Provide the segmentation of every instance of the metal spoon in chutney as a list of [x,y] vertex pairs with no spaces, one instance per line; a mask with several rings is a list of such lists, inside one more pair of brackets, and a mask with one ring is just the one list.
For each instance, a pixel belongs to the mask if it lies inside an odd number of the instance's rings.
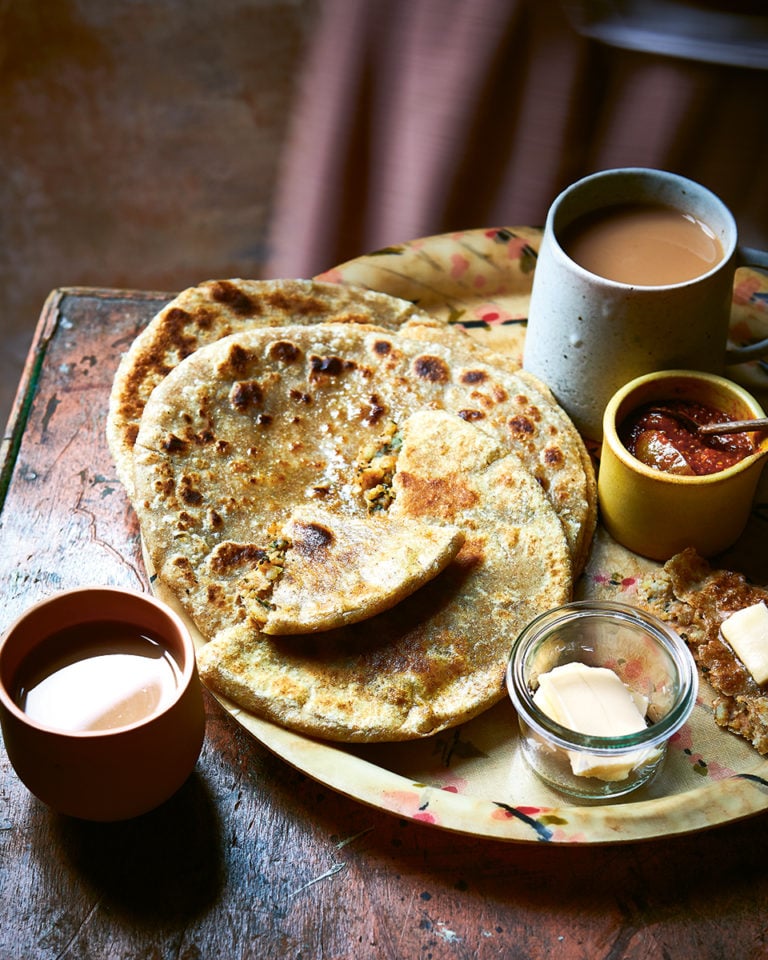
[[[641,462],[654,469],[682,476],[708,475],[727,469],[754,453],[756,448],[753,436],[748,432],[718,433],[705,432],[697,428],[728,424],[728,415],[721,410],[701,403],[685,400],[672,400],[646,404],[633,411],[619,427],[619,437],[629,452]],[[753,429],[760,429],[757,422]]]

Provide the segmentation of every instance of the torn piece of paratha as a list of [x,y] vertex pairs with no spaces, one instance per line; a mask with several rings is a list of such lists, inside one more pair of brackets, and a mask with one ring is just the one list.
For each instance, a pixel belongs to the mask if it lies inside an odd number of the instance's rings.
[[283,635],[330,630],[366,619],[394,606],[442,571],[453,560],[465,539],[460,529],[426,522],[398,522],[385,515],[357,517],[335,514],[314,505],[302,505],[295,508],[277,537],[253,558],[251,546],[227,541],[218,545],[207,561],[220,572],[229,571],[235,579],[244,569],[249,580],[247,590],[242,578],[232,587],[242,594],[250,620],[266,634]]
[[763,755],[768,755],[768,687],[757,683],[721,634],[721,624],[734,612],[762,601],[768,602],[768,589],[749,583],[743,575],[735,572],[714,569],[692,549],[687,549],[669,560],[659,571],[644,578],[639,584],[636,602],[673,626],[685,639],[693,654],[702,677],[717,692],[713,704],[714,717],[717,724],[745,738]]

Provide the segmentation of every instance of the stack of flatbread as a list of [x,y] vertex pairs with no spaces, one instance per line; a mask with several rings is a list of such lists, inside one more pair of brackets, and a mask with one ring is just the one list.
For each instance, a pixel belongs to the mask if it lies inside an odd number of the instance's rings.
[[490,355],[463,330],[439,323],[403,300],[363,290],[313,281],[212,281],[183,292],[154,318],[124,356],[113,384],[108,423],[109,446],[139,519],[145,551],[162,590],[174,598],[205,640],[198,652],[199,672],[210,688],[246,710],[311,735],[347,742],[395,741],[424,736],[474,717],[502,698],[506,659],[517,633],[536,615],[571,598],[573,581],[585,564],[596,522],[595,476],[581,438],[546,388],[507,358]]

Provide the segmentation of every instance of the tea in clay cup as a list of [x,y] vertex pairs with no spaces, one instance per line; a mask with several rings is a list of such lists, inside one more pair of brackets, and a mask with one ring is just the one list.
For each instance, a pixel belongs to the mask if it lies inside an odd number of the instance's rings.
[[197,761],[204,738],[205,716],[192,639],[182,620],[170,608],[150,596],[116,588],[98,587],[63,591],[33,606],[10,627],[0,645],[0,722],[9,759],[20,779],[34,795],[58,813],[95,821],[123,820],[148,812],[170,798],[188,778]]
[[[599,172],[570,185],[555,200],[548,213],[533,282],[522,366],[546,382],[584,437],[598,441],[602,438],[603,414],[610,397],[630,379],[658,370],[689,369],[723,374],[726,366],[768,355],[768,339],[741,349],[729,349],[727,343],[735,270],[742,265],[768,269],[768,254],[739,246],[735,219],[722,201],[704,186],[673,173],[645,168],[622,168]],[[653,272],[638,274],[639,280],[614,279],[589,269],[571,257],[565,246],[591,217],[634,214],[661,210],[677,212],[694,228],[701,224],[703,245],[712,244],[696,276],[686,275],[681,262],[679,280],[665,271],[656,283]],[[675,241],[668,245],[669,231],[661,230],[662,241],[650,243],[650,251],[666,268],[676,260]],[[616,253],[615,239],[603,239],[604,260]]]

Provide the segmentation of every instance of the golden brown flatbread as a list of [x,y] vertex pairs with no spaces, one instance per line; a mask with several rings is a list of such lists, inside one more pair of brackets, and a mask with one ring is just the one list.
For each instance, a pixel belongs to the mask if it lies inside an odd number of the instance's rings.
[[[521,409],[519,431],[548,430],[553,441],[540,451],[544,461],[556,460],[566,468],[550,471],[550,462],[540,464],[535,473],[556,505],[569,541],[575,576],[584,568],[596,526],[597,502],[594,468],[582,439],[547,387],[520,367],[517,359],[483,346],[455,324],[448,324],[420,311],[407,301],[363,289],[305,280],[228,280],[210,280],[181,292],[144,329],[121,360],[112,388],[107,425],[107,437],[119,477],[131,497],[133,493],[133,448],[143,410],[151,391],[180,362],[200,347],[236,332],[260,327],[331,322],[369,324],[378,328],[398,330],[412,338],[449,345],[455,355],[515,374],[532,401],[531,418]],[[533,422],[545,410],[546,422]]]
[[396,329],[409,318],[421,315],[411,302],[361,289],[305,280],[265,280],[225,279],[207,281],[183,291],[162,309],[136,338],[120,362],[111,392],[107,425],[107,438],[120,480],[131,496],[133,490],[132,453],[144,406],[154,387],[182,360],[200,347],[236,332],[262,326],[305,325],[327,321],[374,324],[381,327]]
[[[396,740],[422,736],[472,717],[502,697],[505,661],[514,636],[533,616],[570,598],[572,579],[569,545],[558,512],[559,473],[571,470],[553,425],[528,395],[526,382],[481,362],[454,358],[449,347],[353,324],[261,329],[235,334],[197,350],[165,377],[147,401],[134,451],[136,508],[154,568],[210,641],[198,657],[205,682],[246,709],[313,735],[348,741]],[[382,513],[394,522],[432,522],[460,528],[465,540],[454,560],[438,575],[388,611],[340,629],[281,638],[265,634],[253,620],[238,580],[226,579],[211,561],[223,542],[259,549],[282,528],[298,505],[319,504],[339,521]]]
[[669,560],[658,572],[649,575],[640,582],[636,602],[673,626],[686,641],[693,654],[702,677],[717,693],[713,702],[714,717],[717,724],[745,738],[763,755],[768,755],[768,687],[758,685],[723,637],[720,628],[723,621],[734,612],[762,601],[768,602],[768,589],[750,583],[740,573],[714,569],[692,549],[687,549]]

